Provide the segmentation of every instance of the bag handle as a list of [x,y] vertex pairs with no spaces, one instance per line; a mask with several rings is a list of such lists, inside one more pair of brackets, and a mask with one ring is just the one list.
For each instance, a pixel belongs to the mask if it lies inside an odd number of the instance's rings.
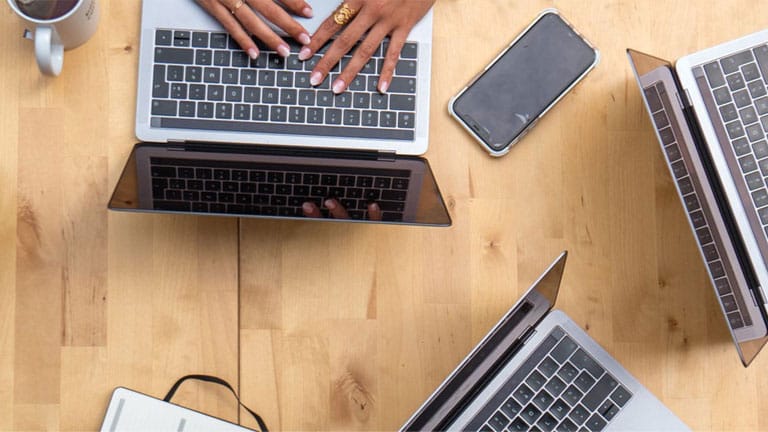
[[259,425],[259,427],[262,432],[268,432],[268,428],[260,416],[242,403],[238,395],[229,383],[222,379],[214,376],[206,375],[193,374],[191,375],[187,375],[177,380],[163,399],[166,403],[170,401],[182,383],[187,380],[196,380],[218,384],[223,386],[229,389],[237,400],[238,404],[251,414]]

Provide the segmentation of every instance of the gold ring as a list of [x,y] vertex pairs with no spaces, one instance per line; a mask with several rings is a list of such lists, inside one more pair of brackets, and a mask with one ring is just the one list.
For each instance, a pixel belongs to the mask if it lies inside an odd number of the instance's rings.
[[235,15],[238,9],[244,5],[244,0],[238,0],[230,10],[232,15]]
[[335,23],[342,26],[345,25],[356,15],[357,11],[351,8],[347,2],[341,4],[334,14],[333,19]]

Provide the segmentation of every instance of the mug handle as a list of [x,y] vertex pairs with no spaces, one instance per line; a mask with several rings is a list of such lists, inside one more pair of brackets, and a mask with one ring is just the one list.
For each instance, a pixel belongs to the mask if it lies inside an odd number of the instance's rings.
[[34,37],[35,53],[36,58],[39,68],[43,74],[51,76],[58,76],[62,70],[64,53],[64,48],[56,29],[51,26],[40,25],[36,28]]

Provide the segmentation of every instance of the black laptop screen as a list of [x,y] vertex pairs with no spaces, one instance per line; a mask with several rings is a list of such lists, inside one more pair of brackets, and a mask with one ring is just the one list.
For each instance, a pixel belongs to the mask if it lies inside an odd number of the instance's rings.
[[444,226],[451,225],[451,219],[428,163],[424,159],[415,157],[397,157],[377,158],[375,154],[325,151],[216,145],[189,145],[176,147],[163,145],[138,144],[134,148],[109,203],[109,209],[117,210],[282,219],[312,219],[316,220]]

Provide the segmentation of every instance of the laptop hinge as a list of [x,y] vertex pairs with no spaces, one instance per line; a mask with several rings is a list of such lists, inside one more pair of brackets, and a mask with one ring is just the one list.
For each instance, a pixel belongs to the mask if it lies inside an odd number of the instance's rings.
[[535,328],[533,326],[529,325],[522,335],[518,340],[520,345],[523,345],[527,343],[527,342],[536,332]]
[[378,151],[377,154],[377,159],[381,161],[395,161],[396,159],[396,155],[395,151],[391,150],[388,150],[384,151]]
[[174,139],[169,139],[166,144],[168,145],[167,150],[172,151],[184,151],[186,142],[187,141]]

